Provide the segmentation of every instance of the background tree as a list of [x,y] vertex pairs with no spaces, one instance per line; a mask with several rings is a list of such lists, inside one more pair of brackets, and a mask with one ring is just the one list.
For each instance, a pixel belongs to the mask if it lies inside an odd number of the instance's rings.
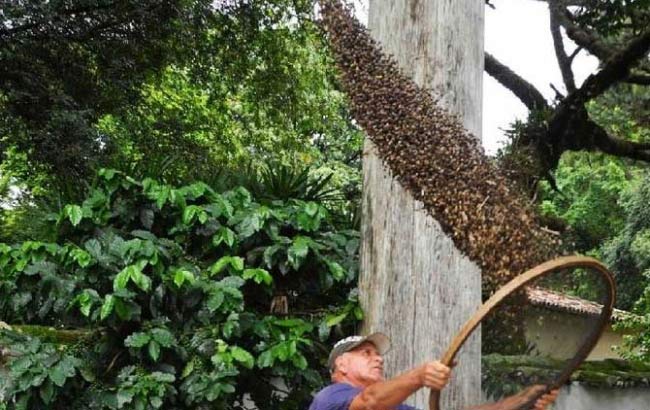
[[[4,227],[0,234],[7,240],[52,236],[47,226],[35,227],[20,220],[45,220],[34,215],[40,211],[58,211],[67,201],[80,200],[97,167],[106,166],[141,177],[154,176],[179,185],[199,179],[215,183],[226,174],[259,173],[266,163],[309,163],[316,174],[333,174],[330,183],[344,188],[346,197],[359,193],[360,133],[350,119],[343,96],[339,91],[323,40],[311,21],[311,1],[279,1],[241,2],[117,3],[90,2],[81,10],[68,3],[12,2],[4,15],[0,58],[6,59],[4,82],[0,86],[2,141],[2,161],[0,171],[9,188],[1,218]],[[39,59],[40,47],[44,47],[50,58]],[[75,60],[73,68],[66,68],[66,60]],[[155,15],[168,6],[169,14]],[[16,22],[26,22],[20,31]]]
[[[650,146],[648,140],[630,138],[622,133],[606,129],[589,111],[589,103],[600,97],[609,90],[628,90],[632,87],[647,87],[650,83],[650,74],[647,59],[650,42],[649,22],[650,12],[645,2],[610,1],[606,2],[586,0],[582,1],[548,0],[550,19],[550,27],[558,63],[564,82],[565,91],[557,90],[555,101],[548,102],[537,89],[487,52],[485,58],[485,71],[515,94],[530,110],[528,122],[517,129],[512,148],[515,152],[522,153],[534,164],[533,171],[524,174],[552,179],[551,172],[555,170],[563,152],[583,150],[597,151],[629,159],[645,161],[650,160]],[[576,55],[586,51],[600,60],[600,70],[586,79],[583,84],[576,84],[571,65]],[[631,113],[636,114],[636,119],[642,122],[648,107],[641,103]],[[578,45],[575,50],[567,51],[563,41],[563,32]]]

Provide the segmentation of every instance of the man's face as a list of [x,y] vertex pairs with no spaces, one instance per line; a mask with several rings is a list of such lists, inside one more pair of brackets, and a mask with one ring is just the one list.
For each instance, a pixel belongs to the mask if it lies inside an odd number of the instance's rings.
[[383,368],[383,359],[374,345],[370,341],[360,345],[354,349],[341,355],[337,362],[337,367],[341,372],[346,380],[354,385],[366,387],[384,379]]

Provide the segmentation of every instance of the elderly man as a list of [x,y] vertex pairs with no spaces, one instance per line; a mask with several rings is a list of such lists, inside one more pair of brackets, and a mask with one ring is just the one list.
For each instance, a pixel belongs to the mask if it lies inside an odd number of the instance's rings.
[[[409,410],[416,409],[403,403],[411,394],[424,387],[440,390],[447,385],[451,373],[450,368],[437,361],[427,362],[389,380],[384,380],[382,355],[388,351],[390,344],[388,337],[381,333],[374,333],[367,336],[352,336],[339,341],[334,346],[329,356],[328,365],[333,383],[322,390],[315,396],[308,410],[384,410],[388,409]],[[535,403],[535,410],[543,410],[556,399],[557,391],[543,396]],[[502,400],[499,405],[507,405]]]

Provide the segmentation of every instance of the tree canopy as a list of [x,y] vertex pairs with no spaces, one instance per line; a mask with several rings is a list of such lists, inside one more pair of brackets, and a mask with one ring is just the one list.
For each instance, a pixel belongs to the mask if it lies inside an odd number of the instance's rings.
[[[513,148],[519,152],[526,152],[535,165],[533,175],[550,178],[564,152],[585,150],[602,152],[615,156],[648,162],[650,158],[650,142],[645,135],[636,137],[617,130],[607,129],[589,110],[590,103],[609,93],[633,94],[639,96],[635,101],[629,100],[626,108],[637,123],[647,124],[647,87],[650,83],[650,66],[648,60],[648,52],[650,48],[650,9],[646,1],[606,1],[589,0],[581,1],[548,0],[551,32],[558,64],[563,78],[563,87],[557,87],[555,101],[547,101],[533,85],[507,67],[490,54],[486,52],[485,71],[518,97],[530,111],[528,121],[517,130]],[[583,84],[576,84],[572,64],[576,54],[586,52],[600,60],[599,71],[588,77]],[[578,46],[573,50],[565,50],[564,34]]]

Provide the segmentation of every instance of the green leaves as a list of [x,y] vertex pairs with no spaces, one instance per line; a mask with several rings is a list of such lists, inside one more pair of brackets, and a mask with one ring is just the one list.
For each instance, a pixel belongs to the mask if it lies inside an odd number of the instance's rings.
[[201,206],[193,205],[188,205],[183,211],[182,217],[182,221],[185,225],[189,225],[193,222],[195,218],[199,220],[202,224],[206,222],[208,218],[208,214]]
[[65,384],[66,379],[70,378],[74,376],[76,371],[74,367],[79,365],[79,361],[75,359],[70,356],[65,356],[53,367],[49,368],[48,374],[50,379],[56,386],[61,387]]
[[[75,377],[78,369],[81,365],[81,361],[69,353],[53,344],[40,342],[38,339],[24,336],[14,341],[14,348],[20,352],[20,356],[11,359],[7,364],[8,376],[15,382],[6,393],[11,397],[14,396],[25,402],[31,397],[39,397],[46,405],[52,402],[59,393],[58,388],[62,388],[70,379]],[[0,330],[0,341],[3,336]]]
[[146,333],[137,332],[132,334],[125,339],[124,344],[127,347],[140,348],[147,345],[152,339],[150,334]]
[[262,353],[258,358],[257,365],[261,368],[273,367],[277,361],[282,362],[289,362],[302,371],[307,368],[307,362],[304,356],[298,351],[297,347],[299,343],[306,343],[306,339],[296,339],[278,343]]
[[237,361],[241,363],[247,368],[251,369],[254,365],[255,360],[253,356],[247,351],[237,346],[233,346],[231,349],[231,354],[233,358]]
[[136,349],[141,349],[146,346],[149,357],[155,362],[159,360],[161,352],[161,348],[173,348],[177,343],[175,336],[167,329],[161,328],[154,328],[146,332],[136,332],[127,337],[124,342],[124,346]]
[[219,273],[225,269],[226,267],[230,267],[233,271],[238,272],[244,270],[244,261],[242,257],[234,256],[224,256],[215,262],[210,268],[210,273],[214,275]]
[[67,217],[73,226],[77,226],[80,222],[82,218],[83,214],[82,208],[77,205],[66,205],[63,210],[63,216]]
[[195,277],[193,273],[188,270],[184,269],[179,269],[173,274],[173,278],[174,284],[180,288],[185,282],[192,283],[194,283],[195,279]]
[[[259,203],[242,187],[219,194],[200,184],[178,188],[147,179],[141,183],[118,172],[104,174],[81,207],[82,216],[77,224],[60,224],[61,245],[28,241],[16,246],[0,245],[0,309],[7,320],[89,329],[101,326],[102,342],[93,339],[74,347],[89,365],[82,367],[63,362],[57,365],[62,347],[57,347],[37,359],[31,357],[15,364],[17,378],[11,379],[20,389],[9,399],[43,407],[77,403],[90,397],[108,408],[163,408],[167,406],[226,407],[237,390],[274,389],[266,385],[249,385],[250,380],[284,374],[298,391],[312,391],[321,381],[308,364],[323,359],[311,342],[322,336],[324,342],[334,321],[326,312],[342,317],[335,324],[347,328],[357,317],[346,296],[356,270],[356,249],[349,245],[357,240],[356,233],[336,230],[322,204],[290,200]],[[291,317],[292,311],[317,312],[305,320]],[[3,339],[0,331],[0,345],[14,348],[18,343]],[[280,319],[268,313],[270,309],[289,312]],[[103,352],[123,352],[105,374],[116,353],[104,357]],[[37,370],[40,362],[47,363],[47,370]],[[326,294],[327,304],[318,296]],[[177,375],[183,382],[173,383]]]
[[225,243],[231,249],[235,243],[235,233],[229,228],[225,227],[221,227],[213,237],[212,242],[214,246],[219,246],[221,243]]
[[306,257],[309,251],[310,245],[312,244],[312,240],[310,238],[302,236],[297,236],[293,241],[293,242],[287,253],[289,261],[294,269],[298,269]]
[[115,306],[115,299],[114,295],[110,294],[106,296],[104,302],[102,305],[100,312],[100,320],[104,320],[112,313]]
[[82,293],[75,297],[70,304],[71,306],[78,305],[81,313],[86,317],[90,316],[90,312],[93,305],[97,303],[101,299],[97,293],[94,289],[85,289]]
[[123,290],[125,289],[129,281],[133,282],[137,287],[146,292],[151,288],[151,279],[141,271],[147,265],[147,261],[140,261],[139,263],[128,266],[118,273],[113,282],[113,287],[114,291]]
[[143,369],[132,366],[128,366],[123,368],[118,377],[118,389],[116,395],[116,403],[118,409],[126,408],[131,409],[157,409],[162,407],[168,397],[172,396],[176,393],[173,384],[176,379],[174,374],[157,371],[150,373]]
[[259,284],[263,283],[267,285],[271,285],[273,279],[269,272],[263,269],[245,269],[242,275],[243,279],[252,279]]

